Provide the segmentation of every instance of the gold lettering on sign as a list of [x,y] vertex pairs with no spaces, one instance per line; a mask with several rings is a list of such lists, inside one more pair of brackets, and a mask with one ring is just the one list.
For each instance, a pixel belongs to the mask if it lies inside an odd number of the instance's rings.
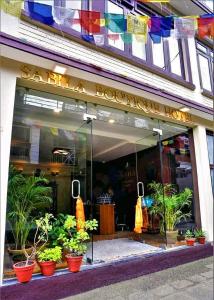
[[[72,77],[59,74],[41,69],[32,69],[27,66],[21,66],[21,78],[34,81],[52,85],[66,89],[78,93],[96,97],[112,102],[116,102],[124,106],[140,110],[146,113],[158,114],[174,120],[185,122],[192,122],[192,118],[190,114],[186,112],[182,112],[176,109],[166,106],[160,104],[147,99],[130,94],[116,89],[107,87],[99,84],[93,85],[92,89],[90,87],[92,84],[77,79]],[[90,88],[89,90],[86,89],[86,86]]]

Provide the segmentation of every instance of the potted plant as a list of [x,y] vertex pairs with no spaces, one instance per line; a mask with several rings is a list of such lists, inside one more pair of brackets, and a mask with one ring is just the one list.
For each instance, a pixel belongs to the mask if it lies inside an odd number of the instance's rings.
[[18,281],[22,283],[25,283],[31,280],[33,271],[35,266],[35,258],[37,251],[40,252],[43,247],[44,247],[48,240],[48,232],[52,229],[51,220],[53,218],[52,214],[46,214],[45,217],[41,217],[41,218],[36,220],[36,231],[34,237],[34,243],[32,247],[32,250],[30,254],[26,251],[25,246],[25,244],[23,244],[22,248],[26,258],[26,260],[13,264],[13,268],[16,274]]
[[65,255],[68,265],[68,267],[71,272],[78,272],[82,263],[83,256],[87,250],[87,243],[90,239],[89,236],[89,232],[97,229],[98,225],[98,221],[94,219],[92,220],[88,220],[84,222],[80,225],[80,221],[77,222],[75,216],[68,215],[65,220],[63,228],[64,228],[64,232],[59,233],[58,242],[63,244],[67,254]]
[[172,184],[164,184],[153,182],[147,186],[153,191],[152,195],[155,201],[154,205],[150,209],[151,213],[159,215],[161,219],[160,222],[160,230],[163,234],[166,230],[167,239],[176,239],[178,233],[176,229],[176,225],[181,221],[186,219],[191,216],[190,209],[191,202],[192,196],[192,192],[189,188],[185,188],[182,192],[178,193]]
[[206,236],[206,232],[201,229],[196,229],[195,232],[195,236],[197,240],[200,244],[205,244]]
[[15,167],[11,165],[9,170],[8,191],[8,196],[7,219],[11,227],[15,243],[13,247],[8,249],[10,253],[14,254],[18,254],[23,253],[23,245],[25,245],[25,251],[31,254],[32,250],[31,248],[27,249],[28,244],[27,242],[30,231],[32,229],[35,219],[39,217],[35,212],[41,211],[40,213],[46,208],[48,208],[52,202],[50,195],[51,191],[51,187],[47,187],[48,180],[43,177],[38,177],[30,176],[26,177],[19,172]]
[[62,251],[61,247],[57,246],[53,248],[45,248],[45,249],[38,252],[37,254],[39,266],[40,266],[42,274],[45,276],[50,276],[54,274],[56,266],[56,262],[60,260],[62,256]]
[[188,230],[187,230],[185,234],[185,237],[187,246],[194,246],[195,242],[195,240],[194,233],[192,231]]

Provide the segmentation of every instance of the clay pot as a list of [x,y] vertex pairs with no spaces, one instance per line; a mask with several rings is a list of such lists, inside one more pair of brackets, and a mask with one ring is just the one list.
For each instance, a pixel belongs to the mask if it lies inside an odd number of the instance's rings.
[[41,271],[44,276],[52,276],[54,274],[56,266],[56,262],[52,261],[47,261],[43,262],[39,262],[39,264]]
[[83,256],[72,256],[71,254],[67,254],[66,257],[66,259],[68,266],[69,271],[74,272],[79,272],[80,270],[80,269],[82,262]]
[[195,238],[189,238],[191,239],[186,239],[186,242],[187,246],[194,246],[195,242]]
[[[24,255],[24,251],[21,249],[15,249],[15,245],[14,247],[8,247],[8,253],[14,255]],[[27,254],[31,254],[33,250],[33,247],[30,247],[25,249],[27,253]]]
[[198,237],[197,239],[200,245],[201,244],[205,244],[205,242],[206,238],[204,237]]
[[23,262],[19,262],[13,265],[13,268],[16,274],[17,278],[20,283],[25,283],[30,281],[32,277],[33,272],[35,265],[35,261],[29,261],[27,265],[26,266],[26,261],[21,261]]

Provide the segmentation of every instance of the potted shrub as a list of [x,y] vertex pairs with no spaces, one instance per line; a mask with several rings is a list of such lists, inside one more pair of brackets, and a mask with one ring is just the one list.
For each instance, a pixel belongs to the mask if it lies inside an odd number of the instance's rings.
[[197,240],[200,244],[205,244],[206,236],[206,232],[201,229],[196,229],[195,232],[195,236]]
[[[81,266],[83,257],[87,250],[87,243],[90,239],[89,236],[89,232],[97,229],[98,225],[98,221],[94,219],[92,220],[88,220],[82,223],[80,227],[80,221],[77,222],[75,216],[68,215],[64,223],[63,228],[60,233],[58,237],[58,242],[62,244],[67,254],[65,255],[68,265],[69,270],[72,272],[78,272]],[[77,227],[82,229],[78,230]]]
[[185,234],[185,237],[187,246],[194,246],[195,242],[195,240],[194,233],[192,231],[188,230],[187,230]]
[[15,243],[15,245],[7,250],[13,254],[19,254],[23,253],[23,245],[25,245],[25,252],[31,253],[32,251],[31,246],[28,250],[27,248],[29,244],[27,242],[30,231],[32,229],[35,219],[39,217],[36,213],[39,209],[40,214],[44,209],[49,207],[52,202],[50,195],[51,191],[51,188],[46,186],[48,182],[44,177],[24,176],[14,167],[11,165],[9,170],[8,189],[8,196],[7,219],[11,227]]
[[[179,232],[176,230],[176,225],[181,221],[186,219],[191,216],[190,209],[191,202],[192,196],[192,192],[189,188],[185,188],[182,192],[178,193],[172,184],[164,184],[153,182],[148,185],[153,192],[152,195],[155,201],[154,205],[150,208],[150,212],[154,214],[158,214],[161,218],[160,223],[160,230],[162,233],[166,232],[167,239],[175,240]],[[186,212],[184,212],[184,207],[185,209]]]
[[22,249],[25,255],[26,259],[25,261],[18,262],[13,265],[13,268],[16,274],[18,281],[22,283],[25,283],[31,280],[33,271],[35,266],[35,259],[34,261],[37,251],[39,252],[43,247],[44,247],[48,240],[48,233],[51,228],[52,228],[51,221],[51,220],[53,216],[51,214],[47,214],[43,217],[35,221],[36,223],[36,231],[34,237],[34,243],[32,247],[32,250],[30,254],[25,250],[25,244],[23,244]]
[[45,276],[50,276],[54,274],[56,266],[56,262],[60,260],[62,256],[62,251],[60,247],[58,246],[57,246],[53,248],[45,248],[45,249],[38,252],[37,255],[39,265],[41,269],[42,274]]

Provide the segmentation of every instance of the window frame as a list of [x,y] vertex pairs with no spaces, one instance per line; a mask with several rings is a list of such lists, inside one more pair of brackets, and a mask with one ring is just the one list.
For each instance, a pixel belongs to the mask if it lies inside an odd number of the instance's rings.
[[[212,136],[213,138],[213,145],[214,143],[214,132],[207,130],[206,134],[207,138],[208,136]],[[212,165],[210,162],[210,161],[209,159],[210,171],[210,177],[211,175],[211,171],[213,171],[214,169],[214,160]],[[209,154],[208,141],[208,137],[207,139],[207,147],[208,151],[207,156],[208,154],[208,160],[209,158]],[[213,186],[214,188],[214,182],[212,182],[212,184],[213,194],[214,196],[214,191]],[[214,159],[214,152],[213,154],[213,161]],[[212,181],[212,177],[211,176],[211,181]]]
[[[178,40],[179,48],[183,50],[180,52],[181,70],[181,76],[171,72],[169,66],[167,66],[166,70],[157,66],[152,63],[152,57],[151,44],[150,37],[148,37],[148,41],[146,44],[146,61],[133,55],[131,50],[132,44],[124,43],[124,50],[121,50],[108,44],[107,40],[107,36],[105,36],[105,41],[103,46],[99,46],[98,48],[106,53],[119,55],[120,59],[138,66],[150,72],[156,73],[157,75],[165,77],[167,79],[182,85],[192,90],[196,89],[194,84],[193,84],[188,43],[185,39],[183,44],[182,41]],[[147,6],[143,3],[140,3],[133,0],[128,1],[124,0],[108,0],[111,2],[119,6],[124,9],[124,14],[127,15],[127,12],[135,11],[136,13],[144,15],[146,14],[152,16],[157,15],[157,13],[152,10]],[[82,35],[85,34],[84,29],[80,32],[74,30],[54,23],[51,27],[59,31],[64,32],[72,37],[81,39],[81,42],[86,43],[90,48],[96,45],[92,42],[90,43],[86,42],[82,39]],[[94,0],[92,4],[93,10],[97,10],[103,13],[106,11],[106,0]],[[168,44],[167,40],[164,40],[164,60],[167,61],[166,59],[169,53]],[[88,1],[82,1],[82,9],[87,10],[88,6]],[[107,32],[107,28],[103,27],[105,28],[101,28],[101,34],[105,34]],[[57,3],[65,4],[65,0],[53,0]],[[27,5],[25,5],[25,12],[23,13],[29,17]],[[183,51],[185,52],[186,64],[184,62],[184,58]],[[37,0],[29,0],[33,2]],[[27,1],[25,0],[25,4],[27,3]]]
[[[213,67],[214,59],[211,55],[212,50],[210,47],[198,40],[195,40],[196,49],[197,57],[198,70],[199,76],[200,84],[202,91],[205,95],[210,96],[212,97],[214,94],[214,83],[212,77],[213,72],[212,67]],[[211,91],[208,90],[203,87],[203,83],[202,78],[200,61],[199,57],[200,55],[204,57],[208,60],[209,74],[210,75]],[[199,45],[205,48],[206,48],[206,53],[199,49],[198,46]],[[213,63],[212,61],[213,59]]]

